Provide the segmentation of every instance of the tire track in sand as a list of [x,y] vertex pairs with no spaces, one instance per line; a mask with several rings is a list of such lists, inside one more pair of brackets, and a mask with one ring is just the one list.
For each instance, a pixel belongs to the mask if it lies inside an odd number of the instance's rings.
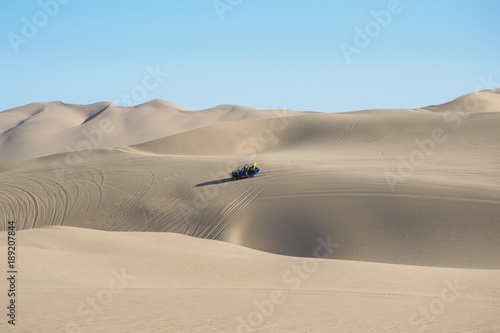
[[337,140],[337,141],[335,142],[340,143],[344,141],[348,138],[350,132],[355,128],[359,121],[360,121],[361,117],[358,117],[352,121],[351,122],[345,129],[343,133],[341,135]]
[[[123,205],[108,218],[102,225],[100,229],[103,230],[115,230],[114,228],[118,222],[120,222],[125,215],[135,206],[148,191],[151,187],[154,181],[155,177],[154,173],[148,170],[137,170],[140,178],[140,183],[135,190],[133,194],[124,201]],[[116,229],[117,230],[123,230],[124,225],[122,223],[121,228]]]
[[[209,211],[205,211],[199,221],[192,235],[192,236],[211,239],[216,239],[241,213],[271,184],[267,181],[254,179],[248,180],[254,183],[241,191],[241,193],[228,202],[222,210],[220,210],[218,205],[214,203],[209,207]],[[217,201],[225,201],[230,195],[226,195]],[[213,215],[208,220],[203,217]]]

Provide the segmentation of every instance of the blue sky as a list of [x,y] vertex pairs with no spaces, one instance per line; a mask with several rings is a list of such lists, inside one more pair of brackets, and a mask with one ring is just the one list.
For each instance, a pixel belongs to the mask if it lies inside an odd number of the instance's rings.
[[[459,1],[407,0],[373,1],[323,0],[180,0],[146,1],[46,0],[27,0],[23,1],[2,1],[0,15],[0,79],[1,89],[0,110],[40,101],[62,100],[70,103],[85,104],[108,100],[123,104],[139,104],[159,97],[195,111],[221,104],[239,104],[263,109],[274,108],[336,112],[373,108],[412,108],[445,102],[478,89],[481,77],[500,83],[500,67],[498,62],[500,53],[500,2],[495,0]],[[357,50],[348,57],[344,56],[341,46],[348,44]],[[368,42],[356,34],[370,34]],[[373,16],[373,12],[382,15],[378,22]],[[220,5],[218,12],[213,3]]]

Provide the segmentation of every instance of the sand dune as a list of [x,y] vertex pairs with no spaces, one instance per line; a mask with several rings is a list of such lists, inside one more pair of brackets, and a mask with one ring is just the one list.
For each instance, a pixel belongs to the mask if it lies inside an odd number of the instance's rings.
[[425,109],[433,111],[441,111],[462,112],[466,113],[475,112],[500,112],[500,89],[493,89],[489,90],[485,90],[461,96],[450,102],[444,104],[426,107]]
[[284,114],[297,113],[289,110],[278,112],[271,110],[258,110],[247,107],[232,105],[223,105],[202,111],[191,111],[164,100],[154,100],[143,104],[132,107],[122,107],[109,102],[102,102],[89,105],[78,105],[61,102],[35,103],[0,112],[0,162],[18,159],[25,159],[71,151],[114,147],[131,145],[214,124],[223,122],[274,117]]
[[[0,217],[2,221],[16,218],[21,229],[60,225],[119,231],[164,231],[220,240],[274,253],[298,256],[312,256],[311,248],[319,235],[330,235],[334,241],[345,245],[336,254],[336,258],[390,263],[472,268],[500,268],[496,256],[500,249],[498,157],[500,112],[491,111],[498,106],[497,94],[482,92],[495,97],[483,98],[487,112],[479,111],[463,115],[455,109],[448,113],[449,107],[407,110],[371,110],[339,114],[299,113],[272,118],[222,122],[126,148],[92,150],[91,155],[81,156],[77,153],[65,153],[26,161],[2,163]],[[255,160],[263,166],[263,173],[254,179],[229,183],[227,173],[233,166]],[[452,105],[461,105],[460,99]]]
[[447,139],[439,148],[463,147],[468,148],[475,144],[496,143],[500,137],[497,133],[497,120],[500,109],[500,95],[495,91],[482,91],[463,96],[445,104],[414,109],[369,110],[336,114],[314,113],[295,113],[279,119],[263,119],[242,122],[218,124],[193,131],[188,131],[156,140],[132,146],[132,148],[157,154],[196,155],[247,155],[256,152],[300,151],[309,155],[316,155],[319,150],[328,150],[333,153],[337,148],[342,149],[352,144],[357,151],[366,148],[368,153],[376,151],[380,146],[393,148],[400,144],[404,150],[420,137],[432,136],[432,131],[437,128],[442,129]]
[[[167,233],[118,233],[66,227],[52,227],[48,229],[28,230],[18,232],[19,246],[22,250],[19,263],[21,289],[17,301],[19,309],[18,325],[14,329],[4,321],[0,322],[1,332],[117,332],[138,331],[161,332],[327,332],[380,332],[391,330],[399,332],[445,332],[458,331],[497,332],[500,328],[497,317],[500,307],[499,271],[435,268],[321,259],[308,259],[278,256],[212,240],[205,240]],[[0,251],[5,252],[5,235],[0,235]],[[6,279],[1,279],[0,288],[6,290]],[[321,249],[321,257],[327,252]]]
[[[88,105],[74,105],[58,102],[33,104],[0,112],[0,230],[6,230],[8,220],[16,220],[18,259],[18,327],[0,321],[0,331],[27,332],[382,332],[499,332],[500,290],[498,283],[500,276],[500,179],[499,175],[500,109],[499,89],[459,97],[443,105],[412,109],[372,110],[334,114],[255,109],[231,105],[193,112],[160,99],[133,107],[121,107],[105,102]],[[227,174],[234,166],[253,161],[259,162],[263,171],[252,179],[230,181]],[[0,252],[6,253],[6,233],[0,234]],[[7,291],[7,279],[1,279],[0,288]],[[2,293],[2,304],[7,304],[6,293]],[[6,271],[5,257],[0,266]]]

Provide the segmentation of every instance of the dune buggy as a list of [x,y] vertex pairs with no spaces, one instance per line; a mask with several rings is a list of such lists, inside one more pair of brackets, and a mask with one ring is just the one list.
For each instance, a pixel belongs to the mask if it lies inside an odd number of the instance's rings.
[[256,163],[250,163],[238,167],[229,174],[232,178],[234,180],[240,179],[243,178],[253,178],[260,170],[260,166]]

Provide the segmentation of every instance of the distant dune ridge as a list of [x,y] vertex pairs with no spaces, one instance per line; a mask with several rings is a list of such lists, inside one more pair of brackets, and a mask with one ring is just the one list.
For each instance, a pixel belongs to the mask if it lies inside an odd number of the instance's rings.
[[[160,99],[132,107],[121,107],[108,102],[80,105],[57,102],[31,104],[0,112],[0,230],[7,230],[7,221],[16,221],[21,292],[18,301],[24,311],[19,318],[23,332],[86,331],[236,332],[331,332],[500,331],[500,289],[498,285],[500,242],[500,89],[467,94],[445,104],[412,109],[380,109],[332,114],[283,110],[258,110],[244,106],[224,105],[194,112]],[[237,165],[257,161],[263,169],[254,179],[230,181],[227,173]],[[0,234],[0,253],[7,253],[7,233]],[[118,279],[122,282],[118,291],[108,287]],[[7,280],[1,279],[0,290],[7,290]],[[0,331],[12,329],[2,320]],[[86,303],[97,299],[96,308]],[[6,268],[6,260],[0,260],[0,267]]]
[[[0,162],[4,161],[37,157],[70,151],[94,148],[108,148],[131,145],[219,123],[275,117],[277,113],[234,105],[223,105],[205,110],[197,111],[192,111],[163,100],[153,100],[146,103],[131,107],[118,106],[109,102],[103,102],[86,105],[68,104],[60,101],[43,103],[34,103],[0,112]],[[286,111],[288,115],[294,111]],[[98,135],[97,131],[105,135]]]
[[[84,149],[123,147],[163,138],[205,127],[230,122],[236,122],[304,114],[293,110],[261,110],[235,105],[222,105],[204,110],[193,111],[163,100],[154,100],[132,107],[119,106],[109,102],[101,102],[88,105],[69,104],[61,101],[40,103],[34,103],[0,112],[0,162],[19,159],[25,159]],[[500,89],[483,91],[465,95],[445,104],[425,107],[421,109],[438,112],[493,112],[500,111]],[[332,125],[342,114],[329,114],[326,118]],[[383,122],[382,110],[376,115]],[[242,129],[249,123],[236,124]],[[367,111],[361,111],[367,113],[374,113]]]
[[491,89],[489,90],[484,90],[458,97],[458,98],[450,102],[435,106],[430,106],[423,109],[434,111],[450,111],[473,112],[498,112],[500,103],[500,89]]

